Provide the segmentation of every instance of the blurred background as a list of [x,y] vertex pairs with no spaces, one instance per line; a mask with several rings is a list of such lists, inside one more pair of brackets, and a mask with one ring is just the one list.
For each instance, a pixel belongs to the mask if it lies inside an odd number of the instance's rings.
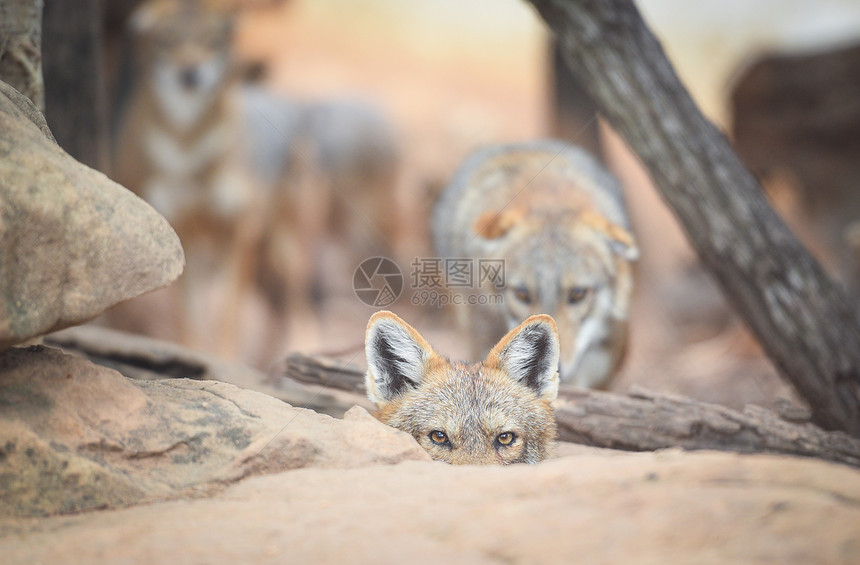
[[[634,384],[739,408],[748,403],[800,402],[789,386],[781,381],[700,265],[677,224],[637,160],[595,111],[584,90],[566,71],[543,24],[527,4],[518,0],[407,2],[400,0],[241,0],[203,3],[228,21],[202,23],[185,14],[179,27],[162,24],[180,18],[166,2],[105,1],[102,20],[103,141],[82,158],[152,202],[176,226],[186,250],[188,267],[181,283],[121,306],[97,322],[173,341],[268,369],[291,351],[328,354],[362,366],[364,327],[374,310],[355,297],[353,275],[361,260],[377,255],[392,257],[403,272],[407,286],[399,300],[388,306],[418,329],[441,352],[457,359],[465,354],[450,311],[410,305],[409,264],[416,258],[432,256],[427,223],[435,199],[465,156],[483,144],[553,136],[570,140],[594,151],[622,181],[642,254],[638,265],[629,355],[611,390],[626,391]],[[742,157],[762,179],[775,207],[831,274],[857,293],[860,275],[860,3],[850,0],[704,0],[693,3],[641,0],[637,4],[703,112],[733,140]],[[208,163],[199,177],[218,196],[205,202],[181,199],[169,186],[184,174],[197,175],[189,163]],[[61,144],[74,154],[74,140],[64,141],[62,101],[49,87],[47,117]],[[174,85],[162,69],[220,59],[226,51],[225,71],[180,72]],[[175,103],[179,124],[157,124],[153,108]],[[224,99],[224,105],[192,120],[194,102]],[[171,148],[156,153],[161,173],[139,163],[155,146]],[[45,50],[52,40],[46,11]]]

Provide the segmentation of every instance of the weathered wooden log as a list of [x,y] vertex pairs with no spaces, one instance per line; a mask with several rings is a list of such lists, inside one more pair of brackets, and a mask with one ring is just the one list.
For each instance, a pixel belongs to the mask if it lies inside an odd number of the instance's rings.
[[799,424],[787,421],[768,409],[753,405],[746,406],[743,412],[678,396],[656,393],[637,388],[626,395],[586,390],[565,389],[560,395],[563,399],[562,406],[556,409],[560,439],[574,443],[633,451],[647,451],[670,447],[679,447],[691,450],[711,449],[748,453],[774,453],[818,458],[860,467],[860,441],[843,432],[827,432],[812,424]]
[[324,356],[313,356],[294,353],[287,356],[283,368],[283,375],[304,384],[312,384],[325,386],[363,395],[366,394],[364,383],[364,373],[352,366]]

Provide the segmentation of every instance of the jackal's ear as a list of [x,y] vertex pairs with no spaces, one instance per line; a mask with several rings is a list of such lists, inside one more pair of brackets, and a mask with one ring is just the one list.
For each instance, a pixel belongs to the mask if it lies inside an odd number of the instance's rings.
[[633,235],[625,228],[616,224],[612,223],[603,216],[592,212],[583,212],[580,216],[580,221],[601,234],[608,239],[610,249],[618,256],[628,261],[636,261],[639,257],[639,250]]
[[422,382],[432,360],[439,359],[425,339],[414,329],[393,313],[386,311],[379,311],[370,318],[367,328],[365,345],[368,368],[365,381],[368,397],[375,403],[389,402],[409,388],[417,386]]
[[168,8],[167,2],[156,0],[144,3],[136,9],[131,15],[128,21],[128,28],[134,33],[140,35],[145,35],[152,31],[159,20],[166,15]]
[[513,379],[532,389],[543,399],[554,400],[557,396],[559,381],[558,373],[560,350],[557,326],[552,317],[544,313],[530,317],[503,337],[491,351],[484,365],[503,371]]
[[512,208],[507,208],[500,211],[492,210],[480,214],[473,224],[473,230],[475,234],[486,239],[495,239],[505,236],[523,217],[525,212],[520,209]]
[[610,240],[610,247],[615,254],[628,261],[636,261],[639,257],[639,250],[633,237],[629,231],[617,225],[611,225],[608,233]]

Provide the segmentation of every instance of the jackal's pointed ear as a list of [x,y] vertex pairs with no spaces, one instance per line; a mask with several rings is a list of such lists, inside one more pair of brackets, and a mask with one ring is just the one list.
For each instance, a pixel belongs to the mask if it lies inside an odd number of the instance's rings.
[[595,230],[605,237],[608,241],[610,249],[618,256],[628,261],[636,261],[639,257],[639,250],[633,235],[626,229],[619,225],[612,223],[601,215],[591,212],[583,212],[580,216],[580,221],[591,228]]
[[610,247],[615,254],[628,261],[636,261],[640,255],[638,247],[631,233],[625,229],[616,225],[612,225],[609,230],[608,234],[610,239]]
[[371,401],[378,403],[389,402],[409,388],[420,384],[432,360],[438,357],[424,338],[414,329],[393,313],[386,311],[379,311],[370,318],[367,328],[365,345],[368,368],[365,381],[368,396]]
[[502,371],[518,382],[532,389],[543,399],[552,400],[557,396],[559,380],[558,373],[560,350],[557,326],[552,317],[544,313],[530,317],[503,337],[491,351],[484,364]]
[[497,239],[504,236],[518,223],[523,219],[524,211],[517,208],[507,208],[500,211],[493,210],[487,211],[478,216],[473,225],[473,230],[475,234],[486,239]]
[[151,32],[161,17],[163,17],[167,11],[167,2],[157,0],[144,3],[133,11],[128,21],[128,26],[131,31],[138,35],[145,35]]

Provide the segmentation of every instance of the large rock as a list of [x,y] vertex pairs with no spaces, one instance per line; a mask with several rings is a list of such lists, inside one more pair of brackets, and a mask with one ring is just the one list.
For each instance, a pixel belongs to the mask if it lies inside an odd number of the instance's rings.
[[0,516],[40,516],[127,505],[157,499],[214,492],[226,485],[248,476],[304,467],[352,467],[411,459],[430,460],[428,456],[410,436],[382,424],[358,407],[342,421],[304,409],[297,409],[264,394],[241,389],[226,383],[183,379],[134,380],[58,350],[37,346],[28,348],[12,348],[0,353]]
[[0,81],[0,349],[42,334],[91,319],[113,305],[148,291],[166,285],[178,277],[184,266],[183,252],[175,232],[154,209],[126,189],[73,159],[54,142],[41,115],[25,97]]
[[791,565],[860,563],[860,472],[815,460],[781,457],[674,451],[611,456],[596,454],[566,457],[533,466],[491,467],[452,467],[436,462],[408,462],[397,465],[335,470],[305,469],[252,478],[204,500],[181,500],[6,526],[11,533],[0,540],[0,553],[5,564],[56,563],[74,564],[221,563],[267,564],[274,563],[482,563],[769,564]]

